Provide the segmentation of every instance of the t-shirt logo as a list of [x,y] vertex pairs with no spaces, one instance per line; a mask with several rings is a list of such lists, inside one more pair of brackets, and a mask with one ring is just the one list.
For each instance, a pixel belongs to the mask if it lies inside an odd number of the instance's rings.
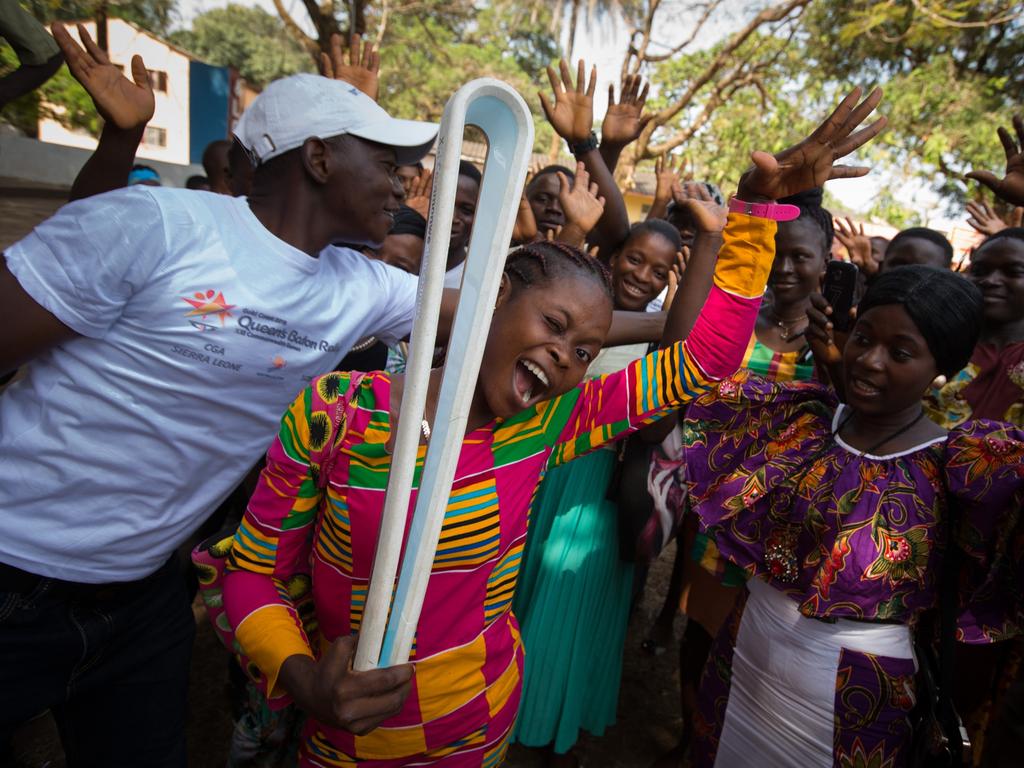
[[231,305],[226,302],[222,292],[211,290],[193,293],[193,297],[182,297],[183,300],[194,308],[185,314],[185,318],[198,318],[190,320],[191,325],[201,331],[215,331],[219,327],[206,322],[208,318],[212,316],[220,320],[220,328],[224,327],[226,319],[232,317],[230,310],[234,309],[236,305]]

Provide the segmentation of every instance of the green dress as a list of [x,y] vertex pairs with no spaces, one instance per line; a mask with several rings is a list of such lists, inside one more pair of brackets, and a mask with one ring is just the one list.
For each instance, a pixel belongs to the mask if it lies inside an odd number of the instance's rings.
[[[547,472],[531,508],[528,539],[513,608],[520,624],[525,651],[522,697],[513,739],[528,747],[542,747],[553,744],[557,753],[565,753],[576,743],[581,728],[599,737],[615,721],[623,651],[631,598],[634,566],[619,558],[617,509],[605,498],[618,456],[614,450],[601,449]],[[612,348],[602,352],[587,371],[590,377],[617,370],[646,352],[646,344]]]

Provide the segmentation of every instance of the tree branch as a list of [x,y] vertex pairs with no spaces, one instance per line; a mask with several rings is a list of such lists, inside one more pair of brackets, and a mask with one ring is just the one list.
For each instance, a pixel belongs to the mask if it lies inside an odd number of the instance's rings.
[[689,37],[677,46],[665,54],[651,55],[646,56],[645,60],[649,63],[655,63],[666,60],[673,57],[681,52],[687,47],[692,44],[712,14],[721,4],[723,0],[710,0],[704,7],[704,11],[694,27]]
[[320,61],[319,55],[320,49],[318,43],[306,34],[297,23],[284,6],[282,0],[273,0],[273,4],[284,24],[286,29],[289,33],[310,55],[318,66]]
[[660,127],[666,124],[690,104],[701,89],[715,78],[721,70],[725,68],[736,51],[763,25],[784,20],[795,11],[804,8],[812,0],[783,0],[785,1],[763,9],[741,29],[732,35],[703,72],[690,82],[683,94],[671,104],[656,113],[644,130],[637,143],[634,156],[639,159],[651,156],[648,149],[652,135]]

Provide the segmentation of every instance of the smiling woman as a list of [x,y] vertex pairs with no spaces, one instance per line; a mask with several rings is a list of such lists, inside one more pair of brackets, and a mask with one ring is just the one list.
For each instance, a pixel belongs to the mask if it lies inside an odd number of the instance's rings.
[[[826,315],[811,308],[812,342],[823,360],[840,360],[833,376],[844,384],[845,405],[828,388],[810,382],[783,384],[753,378],[722,384],[717,402],[705,398],[687,409],[687,462],[693,508],[723,556],[752,576],[732,615],[719,634],[700,687],[694,761],[697,766],[744,766],[755,749],[763,766],[836,766],[862,763],[866,756],[896,765],[907,764],[910,736],[908,714],[914,700],[914,634],[922,614],[937,603],[937,586],[951,536],[972,563],[963,569],[959,637],[965,643],[990,644],[1013,632],[1024,583],[1016,566],[1000,558],[999,543],[1018,534],[1016,516],[1024,483],[1017,470],[1024,455],[1024,432],[1000,424],[971,421],[948,433],[923,417],[920,398],[937,374],[951,375],[967,362],[981,328],[982,297],[976,287],[949,270],[915,266],[886,271],[871,286],[858,308],[858,318],[840,357],[830,355],[832,332]],[[1001,585],[994,593],[977,589],[993,582]],[[789,670],[798,663],[803,672],[797,680]]]
[[926,395],[925,405],[930,418],[949,429],[971,418],[999,419],[1024,427],[1024,228],[1008,228],[988,238],[972,253],[968,276],[982,292],[984,323],[980,342],[975,348],[969,363],[946,383],[933,389]]
[[[413,763],[467,767],[497,765],[504,757],[520,697],[523,653],[517,622],[510,608],[520,569],[531,501],[540,478],[549,470],[620,439],[709,390],[738,367],[753,326],[774,252],[774,200],[838,177],[861,175],[867,170],[832,164],[876,136],[885,119],[860,128],[882,98],[879,90],[865,98],[855,89],[813,135],[777,156],[757,151],[738,185],[739,210],[728,216],[710,293],[689,334],[692,309],[677,301],[668,312],[661,348],[607,375],[581,382],[585,369],[606,337],[613,307],[601,268],[578,250],[553,246],[527,247],[504,273],[432,566],[429,571],[413,656],[416,675],[405,665],[367,673],[351,670],[352,635],[362,626],[367,582],[373,563],[403,378],[378,372],[361,377],[335,373],[315,380],[290,405],[232,548],[224,590],[225,613],[271,700],[290,696],[309,717],[300,748],[300,764],[362,765],[386,768]],[[309,574],[318,626],[306,627],[283,584]],[[440,371],[433,373],[426,396],[424,442],[437,412]],[[310,423],[331,424],[330,433],[311,443]],[[367,676],[383,672],[387,685],[371,685]]]

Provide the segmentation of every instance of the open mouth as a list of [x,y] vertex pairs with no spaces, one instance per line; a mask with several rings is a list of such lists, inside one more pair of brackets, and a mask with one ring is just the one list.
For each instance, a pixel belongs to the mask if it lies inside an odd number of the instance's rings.
[[622,290],[625,295],[631,298],[642,300],[646,300],[649,296],[650,293],[648,289],[644,288],[623,279],[620,284]]
[[850,376],[849,387],[851,393],[863,398],[869,398],[878,397],[882,391],[880,387],[867,380],[857,376]]
[[550,386],[550,381],[547,375],[539,365],[527,359],[519,359],[514,366],[514,379],[513,384],[516,395],[520,402],[525,408],[533,399],[547,391]]

